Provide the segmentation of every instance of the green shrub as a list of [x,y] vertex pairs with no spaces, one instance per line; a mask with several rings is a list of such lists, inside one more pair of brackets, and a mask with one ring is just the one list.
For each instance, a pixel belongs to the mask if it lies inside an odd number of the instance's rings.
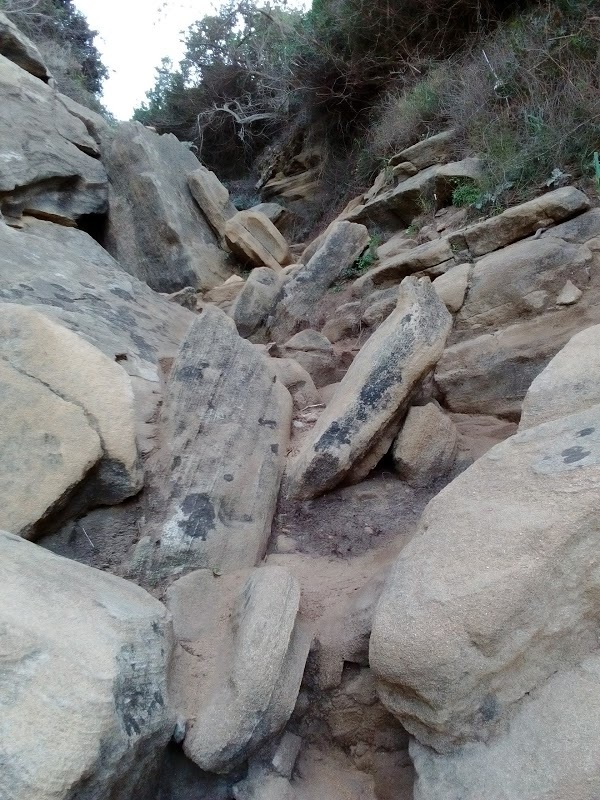
[[452,205],[459,207],[463,207],[474,206],[482,201],[482,195],[480,190],[474,183],[457,183],[452,193]]

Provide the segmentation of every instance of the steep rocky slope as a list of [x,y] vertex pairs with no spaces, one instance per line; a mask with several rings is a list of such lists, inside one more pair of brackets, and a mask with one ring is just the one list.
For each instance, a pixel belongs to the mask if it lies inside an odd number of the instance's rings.
[[[291,249],[279,229],[285,216],[274,202],[238,213],[220,182],[178,141],[132,123],[111,130],[99,117],[56,94],[31,44],[14,32],[0,42],[0,102],[10,110],[0,127],[0,596],[0,796],[9,800],[323,800],[593,800],[600,795],[598,712],[598,416],[600,412],[600,210],[580,188],[566,185],[488,219],[473,220],[449,205],[454,180],[471,180],[479,168],[476,156],[454,163],[446,146],[453,132],[425,140],[396,155],[394,171],[352,202],[316,240]],[[416,238],[409,227],[433,188],[439,208]]]

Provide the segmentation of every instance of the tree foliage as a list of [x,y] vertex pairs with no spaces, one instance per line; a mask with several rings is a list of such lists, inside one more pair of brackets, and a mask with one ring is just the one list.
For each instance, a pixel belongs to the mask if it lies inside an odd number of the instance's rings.
[[0,9],[9,15],[22,31],[37,44],[54,74],[60,89],[71,95],[76,94],[75,100],[87,99],[86,95],[96,96],[100,94],[103,80],[107,77],[107,70],[94,43],[96,32],[90,29],[86,17],[79,11],[71,0],[0,0]]

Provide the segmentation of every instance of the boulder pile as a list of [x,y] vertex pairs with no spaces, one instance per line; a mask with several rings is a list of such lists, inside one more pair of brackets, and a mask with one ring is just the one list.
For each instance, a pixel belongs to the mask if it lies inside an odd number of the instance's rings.
[[0,13],[0,642],[0,797],[10,800],[446,800],[596,800],[600,795],[600,649],[600,556],[600,209],[579,185],[556,189],[490,217],[451,207],[453,187],[478,181],[481,166],[477,156],[453,162],[454,131],[439,131],[397,154],[370,187],[307,241],[289,243],[285,223],[318,183],[322,156],[308,148],[281,170],[261,176],[264,204],[238,211],[224,186],[183,143],[133,122],[114,126],[56,91],[39,50]]

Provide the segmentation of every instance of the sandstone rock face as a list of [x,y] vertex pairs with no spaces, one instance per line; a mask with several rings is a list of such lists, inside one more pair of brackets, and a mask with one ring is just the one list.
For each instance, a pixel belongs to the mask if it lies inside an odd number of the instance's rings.
[[0,303],[9,302],[32,307],[60,322],[94,345],[112,360],[117,359],[129,375],[149,383],[158,383],[157,355],[174,353],[195,316],[154,293],[144,284],[124,272],[105,250],[84,232],[45,222],[34,221],[19,232],[0,222]]
[[165,440],[160,470],[173,478],[162,490],[158,520],[153,528],[161,542],[156,549],[154,569],[160,574],[191,567],[206,567],[224,572],[256,564],[263,556],[269,535],[290,435],[292,401],[288,392],[271,369],[268,358],[253,345],[239,336],[232,321],[220,310],[208,307],[197,318],[182,345],[169,374],[162,422]]
[[526,203],[508,209],[499,215],[475,224],[450,236],[451,244],[461,249],[468,249],[473,256],[480,256],[506,246],[537,231],[582,213],[590,208],[590,202],[583,192],[573,187],[563,187]]
[[348,219],[357,222],[373,223],[398,228],[398,221],[405,225],[409,225],[415,217],[422,213],[424,201],[431,201],[438,210],[446,205],[450,199],[457,182],[476,182],[481,176],[481,164],[477,158],[468,158],[461,161],[441,165],[435,164],[419,171],[413,176],[401,181],[397,186],[379,194],[373,199],[349,213]]
[[373,468],[388,449],[396,433],[412,392],[439,359],[451,326],[451,317],[426,279],[407,278],[402,284],[397,307],[361,349],[301,451],[288,467],[289,493],[297,497],[314,497],[346,480],[359,480]]
[[280,273],[281,267],[291,262],[289,248],[285,239],[268,217],[260,212],[248,210],[238,212],[226,223],[224,231],[225,241],[233,253],[244,263],[250,263],[258,267],[266,266]]
[[103,136],[107,134],[109,130],[109,126],[104,117],[88,108],[78,103],[66,95],[58,93],[57,97],[60,102],[72,115],[81,120],[85,126],[89,134],[99,146],[101,144]]
[[[0,318],[0,358],[22,374],[41,384],[58,398],[79,408],[84,414],[90,426],[99,436],[102,448],[102,458],[84,491],[88,502],[96,505],[120,502],[139,491],[143,482],[135,436],[134,398],[130,380],[123,368],[79,336],[30,308],[11,304],[3,304]],[[47,416],[34,420],[43,427]],[[18,431],[13,430],[12,434],[18,442]]]
[[416,168],[421,170],[438,163],[448,160],[450,153],[450,148],[456,137],[456,132],[453,130],[448,130],[429,137],[402,151],[390,160],[390,165],[394,166],[409,162]]
[[277,341],[283,342],[303,328],[309,327],[318,301],[344,270],[351,266],[367,246],[369,238],[368,230],[363,226],[343,221],[333,224],[321,245],[302,269],[286,284],[283,297],[279,302],[273,318],[270,324],[270,328]]
[[465,746],[454,754],[440,755],[414,741],[409,748],[419,777],[414,791],[416,800],[556,800],[593,800],[600,792],[598,717],[598,689],[600,681],[600,660],[597,655],[588,657],[579,666],[552,676],[545,685],[523,700],[519,709],[508,725],[505,735],[485,744],[477,743]]
[[63,400],[40,382],[23,374],[0,359],[0,411],[2,418],[0,437],[1,454],[0,461],[0,524],[3,529],[27,538],[33,538],[39,534],[39,525],[65,506],[78,486],[102,457],[102,447],[98,435],[90,426],[81,407]]
[[103,148],[103,158],[110,180],[110,209],[107,236],[107,247],[123,268],[160,292],[172,292],[190,285],[205,291],[222,282],[232,273],[225,254],[218,246],[214,235],[191,195],[188,186],[188,175],[198,169],[198,161],[192,153],[171,134],[160,136],[138,123],[121,123],[114,134],[107,138]]
[[567,415],[575,411],[581,411],[600,403],[600,325],[596,325],[576,334],[557,354],[531,384],[525,398],[519,428],[523,430]]
[[168,593],[168,605],[174,616],[176,636],[186,641],[186,650],[179,654],[175,672],[175,693],[183,713],[192,720],[184,741],[185,753],[203,769],[215,772],[227,772],[239,765],[282,728],[289,718],[296,702],[310,642],[298,618],[300,591],[299,583],[282,567],[268,566],[229,575],[216,580],[212,572],[201,570],[190,574],[173,584]]
[[405,276],[433,267],[439,267],[443,264],[442,270],[455,263],[452,250],[446,237],[441,238],[385,258],[368,272],[356,279],[353,285],[353,294],[361,295],[378,287],[399,283]]
[[36,45],[24,35],[4,13],[0,12],[0,54],[17,65],[22,69],[45,82],[49,80],[51,76]]
[[98,159],[98,148],[81,121],[67,111],[56,92],[40,80],[0,55],[0,100],[3,108],[0,123],[0,139],[4,156],[0,162],[0,210],[5,217],[19,220],[23,212],[71,225],[85,215],[106,213],[108,190],[106,171]]
[[0,533],[0,602],[2,609],[2,683],[0,725],[0,795],[11,800],[67,800],[77,797],[151,800],[157,788],[153,783],[161,752],[173,732],[174,720],[168,705],[166,679],[172,644],[172,630],[167,609],[140,588],[115,577],[59,557],[7,533]]
[[235,302],[231,315],[241,336],[245,338],[250,336],[265,322],[275,303],[276,298],[283,284],[280,274],[266,267],[260,267],[251,272]]
[[457,430],[450,418],[442,412],[434,402],[424,406],[415,406],[410,409],[402,428],[394,443],[392,452],[395,468],[401,478],[414,486],[426,487],[448,474],[452,468],[457,452]]
[[486,256],[478,261],[473,269],[468,296],[458,316],[457,330],[468,328],[481,333],[488,329],[495,329],[517,322],[521,322],[529,316],[554,308],[567,278],[586,288],[589,281],[589,273],[593,255],[586,245],[568,243],[557,237],[548,236],[542,239],[520,242]]
[[600,478],[600,405],[523,431],[491,449],[430,502],[421,521],[420,531],[401,553],[377,608],[371,640],[370,662],[380,681],[380,694],[386,705],[421,742],[445,753],[457,745],[474,741],[491,742],[494,736],[503,736],[507,722],[524,712],[527,694],[533,699],[555,673],[565,675],[597,651],[596,620],[598,599],[598,482]]
[[188,176],[188,183],[191,192],[211,227],[221,240],[224,240],[226,222],[238,212],[230,200],[227,188],[220,182],[215,173],[201,165]]

